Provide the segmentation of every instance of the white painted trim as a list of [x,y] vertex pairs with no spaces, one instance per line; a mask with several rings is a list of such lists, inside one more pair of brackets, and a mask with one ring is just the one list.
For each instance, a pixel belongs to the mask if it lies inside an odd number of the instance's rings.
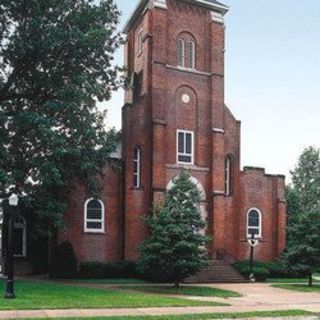
[[186,72],[198,75],[207,76],[211,77],[212,75],[213,74],[197,70],[179,66],[173,66],[168,64],[165,66],[169,69],[172,69],[178,71]]
[[[89,198],[91,199],[87,199],[84,206],[84,231],[87,233],[105,233],[105,207],[103,202],[99,199]],[[87,219],[87,207],[88,203],[92,200],[96,200],[101,204],[102,214],[102,219]],[[102,228],[100,229],[93,229],[87,228],[87,222],[101,222]]]
[[212,128],[212,131],[216,133],[220,133],[224,134],[225,132],[225,130],[221,128]]
[[211,11],[211,17],[212,21],[222,24],[224,24],[224,19],[222,14],[214,11]]
[[247,238],[250,238],[251,236],[248,231],[249,231],[249,213],[254,210],[258,212],[259,216],[259,227],[250,227],[250,229],[258,229],[259,231],[258,235],[255,236],[258,238],[262,238],[262,215],[261,211],[257,208],[255,207],[251,207],[247,212],[247,221],[246,228]]
[[[186,130],[178,129],[176,132],[176,156],[177,164],[185,164],[194,165],[194,133],[195,132]],[[191,154],[185,152],[183,153],[179,153],[179,133],[183,133],[184,135],[184,149],[186,149],[186,134],[191,134]],[[187,162],[179,161],[179,156],[191,156],[191,162]]]
[[167,9],[167,5],[166,0],[153,0],[152,3],[152,7],[155,7],[163,9]]
[[19,258],[23,258],[27,256],[27,225],[26,220],[23,216],[20,215],[15,217],[15,218],[18,217],[22,219],[23,223],[21,227],[15,227],[16,224],[14,220],[14,229],[18,229],[18,228],[23,230],[23,237],[22,242],[23,240],[22,249],[22,255],[15,255],[13,256]]

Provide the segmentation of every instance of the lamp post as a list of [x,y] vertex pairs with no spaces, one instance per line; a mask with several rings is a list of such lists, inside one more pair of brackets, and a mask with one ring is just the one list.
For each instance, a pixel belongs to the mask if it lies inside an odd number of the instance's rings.
[[18,200],[19,200],[17,195],[13,193],[9,198],[9,204],[11,209],[10,212],[8,230],[8,237],[7,260],[7,276],[6,287],[5,298],[10,299],[11,299],[15,298],[14,285],[14,262],[13,243],[14,221],[14,217],[16,213],[18,204]]
[[251,235],[251,238],[248,239],[248,243],[250,244],[250,272],[249,279],[251,282],[255,282],[255,276],[253,270],[253,266],[254,248],[259,244],[259,240],[255,239],[255,235],[253,232]]

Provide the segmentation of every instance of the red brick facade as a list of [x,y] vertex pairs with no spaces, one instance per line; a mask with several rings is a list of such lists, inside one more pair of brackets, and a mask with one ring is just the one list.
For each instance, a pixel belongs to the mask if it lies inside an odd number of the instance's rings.
[[[175,0],[141,0],[125,29],[127,36],[125,54],[128,76],[134,75],[131,88],[126,91],[123,110],[122,175],[113,172],[111,168],[106,168],[101,199],[105,207],[105,233],[86,233],[84,227],[84,207],[86,199],[83,190],[79,189],[74,199],[70,199],[70,206],[66,219],[67,231],[60,235],[60,239],[69,239],[73,244],[79,261],[94,260],[104,261],[137,260],[139,244],[146,238],[148,232],[142,218],[150,213],[154,204],[162,199],[172,179],[183,169],[187,169],[202,192],[201,210],[208,223],[207,232],[215,239],[209,247],[210,258],[224,259],[244,259],[248,257],[247,230],[247,213],[250,208],[257,208],[261,213],[261,242],[256,251],[256,259],[272,260],[279,256],[285,245],[286,205],[284,201],[284,176],[266,175],[261,168],[246,168],[240,172],[240,124],[224,104],[224,45],[225,30],[223,16],[228,9],[214,0],[201,1]],[[193,133],[193,164],[179,164],[177,160],[177,130],[186,130]],[[188,67],[192,60],[188,46],[191,40],[195,45],[195,64],[193,68],[178,67],[178,38],[185,40],[185,63]],[[134,150],[137,145],[141,151],[141,186],[134,188]],[[230,192],[226,192],[226,158],[230,158]]]

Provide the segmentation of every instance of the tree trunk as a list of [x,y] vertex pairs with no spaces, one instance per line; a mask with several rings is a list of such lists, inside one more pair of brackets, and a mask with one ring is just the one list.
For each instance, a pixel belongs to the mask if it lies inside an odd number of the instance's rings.
[[312,273],[309,273],[308,286],[310,286],[310,288],[313,284],[313,282]]
[[174,286],[177,292],[180,288],[180,282],[178,281],[177,280],[174,284]]

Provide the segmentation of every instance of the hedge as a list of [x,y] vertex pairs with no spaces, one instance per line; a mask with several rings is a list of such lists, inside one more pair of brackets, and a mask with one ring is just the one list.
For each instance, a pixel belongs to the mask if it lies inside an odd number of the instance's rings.
[[90,279],[97,278],[95,279],[110,278],[139,278],[140,276],[137,270],[136,263],[129,261],[122,261],[120,262],[109,263],[97,262],[84,262],[80,264],[79,274],[79,278],[85,278]]

